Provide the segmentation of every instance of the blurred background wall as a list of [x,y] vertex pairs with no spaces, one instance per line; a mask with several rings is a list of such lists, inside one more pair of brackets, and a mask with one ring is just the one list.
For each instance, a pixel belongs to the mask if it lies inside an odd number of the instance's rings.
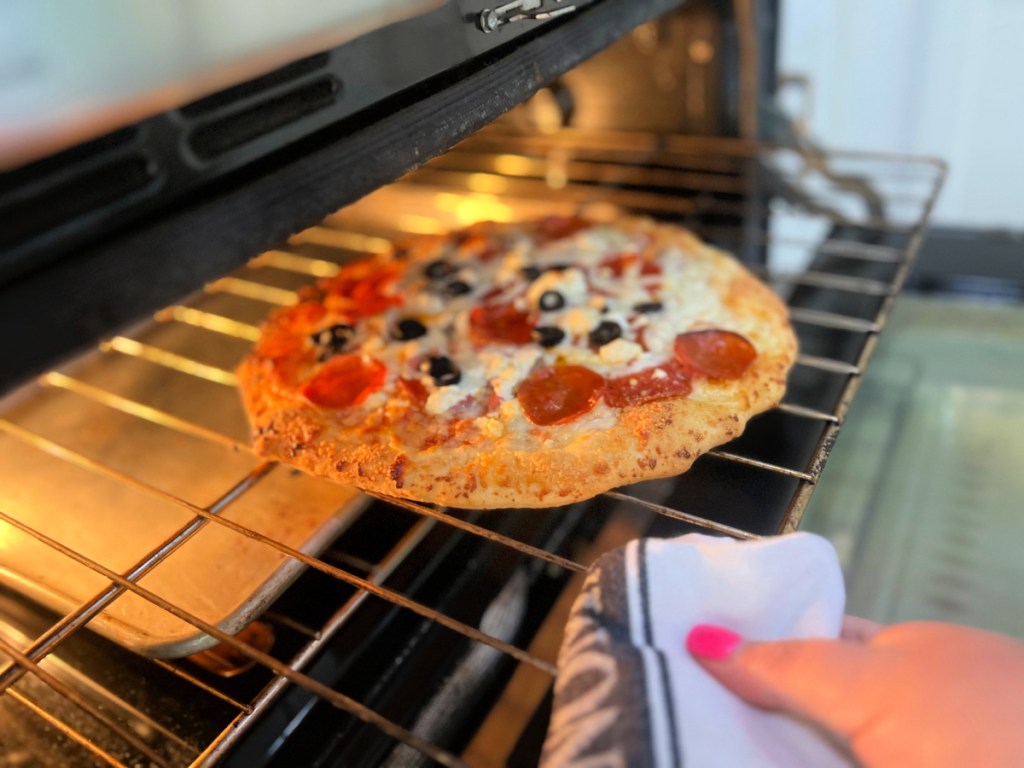
[[[948,160],[951,171],[933,220],[940,226],[1024,229],[1024,0],[786,0],[782,5],[779,73],[806,75],[813,82],[808,123],[810,134],[826,146],[933,154]],[[786,98],[795,111],[802,99],[793,88]]]

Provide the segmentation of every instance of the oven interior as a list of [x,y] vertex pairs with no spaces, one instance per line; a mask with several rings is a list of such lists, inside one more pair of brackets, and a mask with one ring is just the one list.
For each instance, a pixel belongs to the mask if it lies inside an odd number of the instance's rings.
[[[546,725],[561,627],[589,562],[637,536],[672,536],[694,531],[745,538],[794,530],[799,525],[919,247],[946,169],[929,158],[848,153],[743,139],[604,125],[596,108],[583,126],[568,120],[558,84],[497,123],[478,131],[451,150],[226,273],[14,390],[0,404],[0,735],[6,765],[229,765],[535,765]],[[232,373],[271,308],[294,301],[296,289],[404,234],[442,231],[483,219],[512,220],[553,213],[611,216],[621,209],[681,224],[743,260],[785,299],[802,348],[783,405],[752,420],[742,436],[702,457],[686,475],[624,488],[567,508],[468,512],[360,494],[254,457]]]
[[[227,757],[228,764],[290,764],[315,758],[337,763],[416,762],[421,755],[487,765],[536,757],[563,613],[583,570],[602,551],[640,535],[665,536],[700,530],[735,536],[765,535],[796,528],[919,242],[943,169],[932,161],[832,153],[813,159],[838,175],[870,179],[885,217],[787,149],[734,140],[600,132],[523,135],[495,125],[396,183],[341,211],[80,358],[45,375],[10,398],[2,419],[4,551],[31,551],[35,567],[7,576],[58,613],[45,613],[12,590],[4,590],[4,742],[60,762],[77,751],[98,750],[124,764],[147,757],[169,765]],[[294,290],[397,235],[440,230],[484,218],[506,219],[582,209],[597,217],[622,208],[680,223],[745,260],[787,299],[802,349],[783,405],[751,422],[744,435],[703,458],[684,476],[626,488],[566,509],[469,512],[380,498],[360,507],[346,490],[252,457],[232,375],[268,309],[294,300]],[[176,618],[162,634],[177,639],[181,623],[221,644],[185,658],[145,658],[81,628],[92,620],[108,636],[125,643],[125,622],[147,622],[145,608]],[[260,606],[246,632],[213,587],[234,557],[252,564],[261,554],[310,566],[271,575],[289,588],[231,584]],[[141,647],[149,655],[178,655],[192,647],[178,641]],[[75,745],[52,740],[55,726]],[[331,536],[313,536],[327,520]],[[116,610],[132,598],[141,608]]]

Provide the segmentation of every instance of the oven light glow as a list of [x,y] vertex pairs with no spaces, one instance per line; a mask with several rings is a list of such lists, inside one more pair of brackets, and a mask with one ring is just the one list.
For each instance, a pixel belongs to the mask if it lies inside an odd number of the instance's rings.
[[398,217],[397,220],[398,227],[403,231],[415,234],[442,234],[446,231],[446,227],[440,222],[433,218],[426,216],[411,214],[406,214]]
[[288,242],[295,245],[312,244],[370,253],[386,253],[390,251],[391,245],[389,241],[385,239],[342,230],[331,227],[315,226],[297,233],[289,238]]
[[339,266],[333,262],[317,259],[277,250],[271,250],[263,253],[251,260],[249,264],[256,267],[268,266],[308,274],[315,277],[332,277],[338,273]]
[[448,213],[452,213],[456,211],[459,205],[465,198],[456,194],[445,192],[435,194],[432,200],[433,206],[439,211]]
[[463,196],[445,192],[435,194],[432,201],[436,210],[452,215],[458,225],[465,226],[486,220],[500,222],[508,222],[516,220],[515,210],[494,196],[482,194]]
[[8,524],[0,523],[0,553],[9,550],[13,550],[15,546],[16,529],[12,526]]
[[568,184],[568,176],[566,167],[562,164],[553,164],[548,167],[546,174],[546,182],[549,188],[554,189],[562,189]]
[[298,303],[298,295],[295,291],[239,278],[228,276],[219,279],[205,286],[204,290],[208,293],[227,293],[253,299],[271,304],[286,306],[291,306]]
[[477,173],[468,175],[467,184],[470,190],[480,193],[497,194],[502,194],[507,192],[508,188],[508,181],[503,177],[491,174]]
[[456,218],[461,225],[469,225],[481,221],[509,222],[515,219],[514,209],[491,196],[479,196],[462,198],[454,212]]
[[585,217],[592,220],[600,222],[612,222],[618,217],[622,215],[622,210],[615,205],[607,202],[596,202],[587,205],[584,211]]
[[117,336],[101,344],[99,348],[105,352],[113,351],[124,355],[141,358],[165,367],[229,386],[237,386],[237,377],[233,372],[202,363],[180,355],[148,345],[124,336]]
[[529,158],[517,155],[505,154],[496,156],[493,160],[493,166],[496,172],[503,175],[522,176],[529,176],[534,171],[535,161]]
[[[257,341],[260,336],[260,330],[258,326],[238,321],[232,319],[193,308],[179,305],[158,311],[154,316],[160,322],[174,321],[202,328],[249,341]],[[46,377],[58,375],[50,373]]]

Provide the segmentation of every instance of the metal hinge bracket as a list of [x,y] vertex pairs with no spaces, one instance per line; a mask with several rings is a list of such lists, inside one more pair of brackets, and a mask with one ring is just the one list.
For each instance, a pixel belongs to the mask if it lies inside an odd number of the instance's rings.
[[[480,30],[488,34],[496,31],[507,24],[529,20],[540,21],[551,19],[573,12],[578,8],[574,5],[560,6],[552,8],[545,7],[545,0],[513,0],[493,9],[487,8],[481,11],[477,17],[477,24]],[[563,0],[554,0],[559,5]]]

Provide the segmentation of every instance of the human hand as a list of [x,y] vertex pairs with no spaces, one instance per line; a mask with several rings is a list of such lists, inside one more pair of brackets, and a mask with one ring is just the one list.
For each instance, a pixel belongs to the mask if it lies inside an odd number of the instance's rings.
[[937,622],[914,622],[884,627],[848,616],[840,640],[823,639],[749,642],[727,629],[710,625],[696,625],[687,636],[687,648],[700,664],[724,686],[749,703],[765,709],[786,712],[825,729],[850,749],[857,759],[870,768],[905,767],[985,766],[989,768],[1024,765],[1024,643],[990,632]]

